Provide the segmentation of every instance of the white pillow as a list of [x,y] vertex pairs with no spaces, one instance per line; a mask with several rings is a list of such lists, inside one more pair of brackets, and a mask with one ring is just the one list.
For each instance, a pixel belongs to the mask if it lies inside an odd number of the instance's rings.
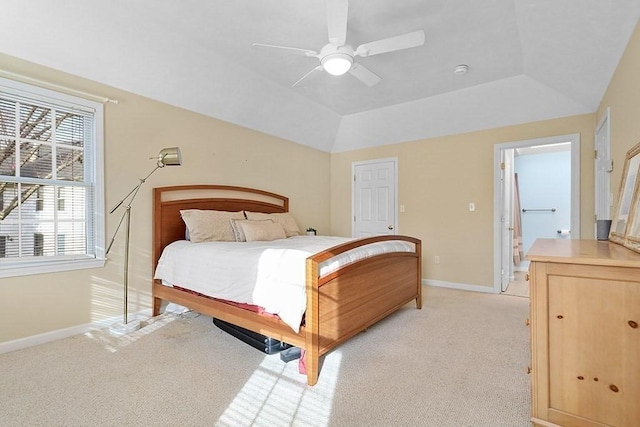
[[239,224],[250,222],[265,222],[265,221],[273,223],[273,220],[269,219],[265,220],[258,220],[236,219],[231,219],[230,222],[234,235],[235,241],[240,242],[247,242],[246,237],[242,228]]
[[281,213],[270,213],[272,214],[245,211],[248,220],[257,220],[272,219],[276,223],[281,224],[285,231],[286,237],[296,236],[301,234],[298,226],[293,216],[289,212]]
[[204,210],[190,209],[180,211],[182,218],[185,223],[188,230],[190,241],[196,243],[214,241],[235,241],[235,237],[230,224],[230,219],[244,219],[243,211],[233,212],[210,210]]
[[284,229],[281,224],[270,221],[248,221],[246,222],[240,222],[239,224],[245,235],[247,242],[256,241],[270,241],[280,239],[284,239],[287,237]]

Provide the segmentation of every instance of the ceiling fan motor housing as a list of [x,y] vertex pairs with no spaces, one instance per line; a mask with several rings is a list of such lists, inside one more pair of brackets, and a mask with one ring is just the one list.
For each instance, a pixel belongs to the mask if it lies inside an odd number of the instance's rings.
[[323,47],[318,56],[320,57],[320,62],[322,66],[329,74],[336,75],[341,75],[347,72],[352,67],[354,53],[353,48],[349,45],[335,46],[332,44],[328,44]]
[[423,30],[419,30],[397,36],[389,37],[359,45],[355,50],[351,45],[345,43],[347,34],[348,4],[349,0],[326,0],[327,23],[329,43],[323,46],[319,53],[309,49],[257,43],[252,46],[280,49],[296,54],[319,59],[321,63],[294,82],[292,88],[314,72],[324,70],[331,75],[340,76],[348,72],[354,77],[370,87],[379,83],[381,78],[361,64],[354,62],[354,56],[365,57],[406,49],[423,45],[425,41],[425,35]]

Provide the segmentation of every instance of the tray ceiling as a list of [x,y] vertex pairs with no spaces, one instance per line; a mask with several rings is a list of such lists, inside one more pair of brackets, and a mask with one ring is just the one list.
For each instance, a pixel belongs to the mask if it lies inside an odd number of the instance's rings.
[[[318,64],[318,59],[252,47],[254,42],[319,50],[327,41],[327,19],[323,0],[181,0],[71,0],[63,3],[44,0],[0,0],[3,23],[0,29],[1,52],[322,150],[335,152],[594,112],[597,108],[640,15],[640,3],[636,0],[398,0],[351,0],[349,4],[347,42],[353,46],[421,29],[427,37],[424,46],[355,60],[383,79],[370,88],[349,74],[337,77],[318,70],[292,89],[291,85]],[[455,66],[466,64],[470,70],[462,76],[454,73]]]

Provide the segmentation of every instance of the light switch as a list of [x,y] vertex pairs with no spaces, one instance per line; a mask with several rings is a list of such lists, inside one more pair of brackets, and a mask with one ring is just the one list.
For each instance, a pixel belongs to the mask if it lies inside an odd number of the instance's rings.
[[474,212],[475,210],[475,204],[474,202],[470,202],[469,205],[469,211]]
[[399,211],[402,213],[406,212],[405,211],[405,205],[401,204],[399,207]]

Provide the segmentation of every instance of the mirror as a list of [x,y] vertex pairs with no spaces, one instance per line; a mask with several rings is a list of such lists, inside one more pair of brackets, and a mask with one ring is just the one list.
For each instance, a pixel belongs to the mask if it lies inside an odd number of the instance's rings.
[[627,152],[622,177],[616,213],[611,227],[609,239],[614,242],[627,246],[627,242],[629,233],[633,228],[636,232],[631,234],[640,240],[640,221],[636,218],[640,213],[638,206],[638,175],[640,167],[640,144],[638,144]]
[[[627,230],[624,246],[637,252],[640,252],[640,169],[637,173],[638,175],[635,186],[634,197],[632,198],[629,223]],[[640,158],[640,154],[636,154],[635,158]]]

